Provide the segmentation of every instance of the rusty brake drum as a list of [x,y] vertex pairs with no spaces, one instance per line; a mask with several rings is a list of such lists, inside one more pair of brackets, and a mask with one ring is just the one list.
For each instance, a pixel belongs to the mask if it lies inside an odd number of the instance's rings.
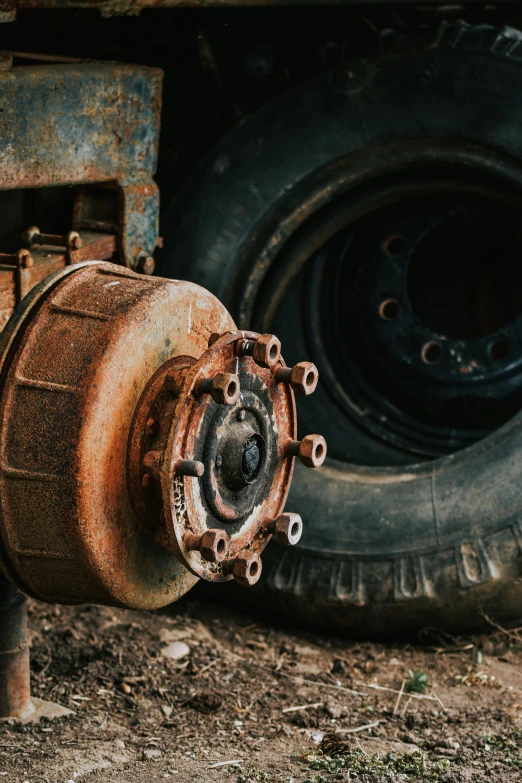
[[317,384],[317,370],[307,362],[286,369],[276,337],[236,331],[230,314],[212,294],[192,283],[145,277],[112,264],[95,262],[69,267],[47,278],[25,298],[2,335],[0,477],[0,569],[24,591],[48,602],[90,602],[139,608],[157,608],[178,599],[201,577],[211,581],[234,579],[245,586],[256,581],[261,571],[260,554],[273,532],[283,544],[298,540],[302,525],[298,515],[282,514],[296,455],[312,467],[324,461],[326,447],[319,435],[297,441],[294,392],[309,393]]

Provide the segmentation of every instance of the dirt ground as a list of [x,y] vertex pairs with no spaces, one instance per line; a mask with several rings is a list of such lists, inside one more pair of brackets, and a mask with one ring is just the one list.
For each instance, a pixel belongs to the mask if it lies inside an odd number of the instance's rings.
[[0,724],[0,783],[85,781],[115,783],[150,783],[155,780],[243,783],[271,782],[318,783],[345,781],[503,781],[522,781],[522,642],[498,630],[482,637],[455,639],[427,630],[422,637],[423,645],[387,645],[319,635],[217,603],[204,603],[190,597],[165,613],[142,613],[90,606],[62,607],[31,603],[33,695],[69,706],[75,715],[31,725]]

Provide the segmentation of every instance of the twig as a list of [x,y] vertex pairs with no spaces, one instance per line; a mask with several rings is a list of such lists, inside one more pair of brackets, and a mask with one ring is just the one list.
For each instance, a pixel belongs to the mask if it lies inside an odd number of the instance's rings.
[[516,632],[520,629],[515,629],[512,631],[506,629],[496,622],[491,619],[485,612],[481,611],[481,613],[485,620],[492,626],[506,635],[510,638],[518,642],[522,642],[522,636]]
[[323,706],[322,702],[310,704],[289,707],[281,710],[282,713],[289,713],[294,712],[301,711],[313,708],[317,708]]
[[295,675],[288,674],[279,670],[278,674],[294,680],[295,684],[300,685],[309,685],[321,688],[328,688],[364,697],[366,694],[362,692],[341,686],[332,684],[309,680],[303,678]]
[[225,766],[236,766],[244,762],[242,761],[244,760],[229,760],[231,761],[226,761],[218,762],[214,764],[209,766],[209,769],[213,769]]
[[450,648],[452,647],[440,648],[433,648],[436,655],[456,653],[469,650],[474,648],[475,644],[471,643],[464,646]]
[[206,671],[218,663],[218,659],[215,659],[202,668],[194,675],[194,679],[198,678],[199,677]]
[[[401,692],[399,690],[383,686],[378,685],[374,683],[357,682],[356,684],[369,688],[377,690],[390,692],[398,694]],[[437,697],[425,694],[415,694],[411,693],[413,694],[409,694],[410,698],[418,699],[423,700],[427,700],[436,701],[440,703],[440,701]]]
[[395,715],[397,714],[400,701],[404,692],[404,687],[406,683],[406,679],[403,679],[400,691],[398,695],[394,706],[393,713]]
[[411,700],[411,696],[409,696],[404,706],[402,713],[402,717],[404,717]]
[[345,729],[337,729],[335,733],[344,734],[353,734],[368,730],[375,727],[382,722],[379,720],[372,723],[359,726],[355,728]]

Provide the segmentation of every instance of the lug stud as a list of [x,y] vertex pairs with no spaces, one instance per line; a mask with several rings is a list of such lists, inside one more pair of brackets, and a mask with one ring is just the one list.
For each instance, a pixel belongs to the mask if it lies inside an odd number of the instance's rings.
[[275,335],[268,334],[264,334],[255,339],[240,339],[236,345],[236,351],[238,355],[245,356],[251,356],[258,365],[265,368],[271,368],[275,366],[280,359],[281,349],[281,343]]
[[300,441],[292,441],[288,447],[288,454],[299,458],[302,463],[307,467],[312,468],[320,467],[325,461],[327,451],[326,440],[320,435],[315,434],[306,436]]
[[230,541],[226,531],[219,529],[210,529],[201,535],[190,533],[186,533],[183,539],[184,544],[188,550],[198,550],[205,561],[209,562],[221,562],[228,556],[230,548]]
[[219,404],[230,405],[234,404],[239,397],[240,389],[239,377],[235,374],[227,373],[219,373],[212,378],[206,378],[199,381],[195,390],[197,395],[210,394],[213,400]]
[[292,546],[298,543],[301,537],[303,530],[303,525],[302,520],[299,514],[287,512],[282,514],[278,518],[271,521],[267,527],[268,532],[273,535],[279,544],[285,546]]
[[240,585],[246,587],[254,585],[259,579],[261,575],[262,567],[261,559],[258,554],[250,552],[251,553],[240,553],[235,559],[232,568],[233,579]]
[[316,366],[310,362],[301,362],[290,368],[286,367],[277,369],[275,373],[275,378],[277,382],[289,383],[295,394],[302,395],[309,395],[313,393],[317,386],[319,375]]
[[177,475],[187,476],[199,478],[204,475],[205,467],[202,462],[194,460],[179,460],[176,464],[175,471]]

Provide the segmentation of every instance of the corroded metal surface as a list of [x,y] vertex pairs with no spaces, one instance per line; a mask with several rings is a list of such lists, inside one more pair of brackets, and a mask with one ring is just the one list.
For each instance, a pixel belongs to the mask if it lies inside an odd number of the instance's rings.
[[[277,365],[262,368],[251,356],[242,354],[240,347],[246,339],[263,344],[263,338],[254,333],[232,331],[214,340],[198,361],[184,356],[164,365],[151,381],[138,405],[129,452],[129,471],[134,502],[139,516],[147,521],[161,545],[170,550],[195,574],[211,581],[225,581],[234,578],[233,564],[240,554],[260,554],[270,538],[268,524],[282,512],[291,482],[293,462],[287,447],[295,439],[296,421],[294,397],[289,383],[278,383],[274,369],[285,366],[277,350]],[[223,557],[207,557],[195,544],[210,530],[224,530],[226,535]]]
[[261,572],[260,554],[273,533],[282,544],[293,545],[300,535],[301,521],[282,513],[290,485],[295,453],[301,456],[297,435],[294,394],[275,336],[236,331],[228,312],[210,293],[191,283],[146,277],[110,263],[88,262],[58,271],[34,288],[16,311],[0,339],[0,561],[2,571],[23,590],[46,601],[93,602],[142,608],[156,608],[178,599],[200,577],[213,581],[233,579],[244,585],[254,584]]
[[195,285],[141,276],[110,264],[87,264],[82,268],[71,268],[33,291],[13,324],[2,336],[5,340],[1,397],[0,497],[2,501],[0,528],[8,562],[5,568],[21,588],[45,600],[69,602],[84,601],[141,607],[157,607],[175,601],[197,580],[139,524],[129,498],[126,467],[127,440],[136,405],[149,379],[164,362],[180,354],[199,356],[205,351],[210,333],[230,330],[234,325],[225,309],[212,295]]
[[14,255],[0,254],[0,332],[13,313],[15,306],[21,302],[31,289],[47,276],[69,264],[78,263],[91,259],[102,260],[111,259],[116,251],[116,235],[91,232],[81,232],[81,247],[68,249],[66,246],[41,244],[32,241],[30,251],[23,250]]
[[43,716],[47,719],[72,714],[70,709],[54,703],[31,697],[30,690],[30,678],[29,637],[27,625],[27,612],[25,596],[0,573],[0,721],[15,719],[19,723],[38,722]]
[[[157,163],[161,98],[162,72],[157,69],[110,63],[59,63],[0,68],[0,98],[2,109],[0,171],[0,190],[65,185],[96,185],[97,200],[93,198],[90,190],[79,193],[72,228],[78,231],[84,229],[118,234],[119,262],[130,267],[136,267],[141,256],[151,257],[157,242],[159,195],[153,179]],[[113,214],[108,223],[102,207],[102,218],[88,212],[104,206],[100,192],[114,205]]]
[[0,719],[17,716],[22,717],[31,712],[29,652],[25,598],[18,590],[0,575]]

